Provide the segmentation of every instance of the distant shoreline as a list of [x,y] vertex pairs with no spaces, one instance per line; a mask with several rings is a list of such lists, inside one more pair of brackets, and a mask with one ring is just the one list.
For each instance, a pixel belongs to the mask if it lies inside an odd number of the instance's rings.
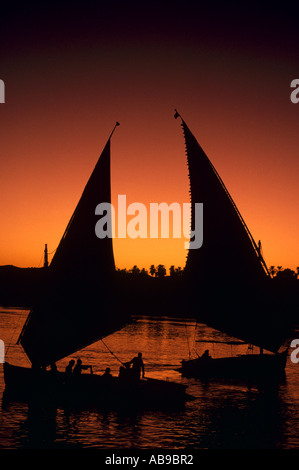
[[[158,277],[149,275],[146,271],[142,271],[134,273],[124,270],[116,270],[116,288],[120,296],[125,299],[133,315],[140,314],[160,317],[164,315],[181,315],[182,310],[188,315],[186,302],[187,296],[186,286],[188,286],[184,278],[182,271],[177,275]],[[30,309],[40,296],[45,283],[45,275],[48,269],[43,267],[35,268],[34,267],[22,268],[11,265],[0,266],[0,305],[9,308],[22,308]],[[281,294],[287,296],[291,293],[297,305],[299,302],[299,279],[279,276],[269,280],[281,288]],[[219,278],[219,274],[217,272],[214,279]],[[288,268],[281,273],[289,271]]]

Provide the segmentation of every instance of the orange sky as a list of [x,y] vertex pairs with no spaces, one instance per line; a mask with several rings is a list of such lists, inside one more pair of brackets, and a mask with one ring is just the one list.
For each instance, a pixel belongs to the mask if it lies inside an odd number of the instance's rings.
[[[228,32],[226,39],[197,34],[197,28],[188,36],[179,30],[165,34],[158,34],[162,27],[158,25],[156,30],[125,35],[123,29],[118,37],[105,34],[99,37],[79,35],[64,38],[41,34],[41,42],[26,40],[26,36],[7,40],[8,48],[1,56],[0,75],[6,86],[6,104],[0,104],[0,214],[1,220],[0,243],[0,265],[38,266],[42,259],[44,244],[48,244],[50,252],[56,248],[98,157],[117,119],[121,124],[112,139],[112,202],[116,202],[118,194],[127,194],[128,202],[188,202],[188,180],[183,138],[179,122],[173,119],[173,109],[177,108],[219,172],[255,239],[261,240],[266,264],[294,268],[299,265],[298,177],[299,173],[298,142],[299,105],[290,102],[290,82],[299,75],[292,52],[282,49],[281,43],[259,42],[258,37],[237,42]],[[183,240],[126,240],[114,240],[116,266],[130,268],[135,264],[148,269],[151,264],[184,266],[186,255]]]

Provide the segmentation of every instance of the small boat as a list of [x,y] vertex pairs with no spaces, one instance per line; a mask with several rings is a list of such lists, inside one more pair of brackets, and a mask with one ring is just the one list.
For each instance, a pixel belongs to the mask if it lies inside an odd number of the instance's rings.
[[[136,380],[123,380],[114,376],[109,383],[97,374],[83,374],[68,381],[64,372],[51,373],[47,367],[93,343],[100,340],[125,326],[130,320],[129,310],[130,306],[123,294],[119,294],[119,284],[116,278],[112,241],[112,237],[98,238],[95,234],[95,208],[102,202],[111,204],[110,159],[111,138],[118,124],[117,122],[87,183],[49,266],[47,255],[45,261],[44,284],[39,296],[29,313],[18,340],[32,365],[31,369],[4,363],[4,375],[7,392],[21,398],[38,398],[66,402],[80,401],[107,403],[116,405],[124,401],[132,403],[153,404],[182,403],[191,397],[186,392],[187,385],[150,378]],[[111,213],[107,212],[106,223],[111,226]]]
[[186,305],[189,314],[199,323],[207,325],[220,332],[266,351],[271,354],[251,354],[219,358],[196,358],[182,361],[178,370],[185,376],[191,377],[206,376],[242,376],[263,375],[277,377],[285,369],[288,345],[294,328],[292,311],[293,307],[284,294],[273,283],[262,253],[261,242],[256,243],[237,207],[219,174],[179,113],[175,110],[175,119],[180,118],[185,142],[190,187],[191,209],[191,234],[195,232],[196,224],[196,213],[194,205],[199,202],[203,204],[203,243],[200,249],[189,249],[184,274]]
[[84,373],[78,376],[67,375],[63,372],[53,372],[49,370],[37,369],[12,365],[4,362],[4,375],[6,386],[6,398],[14,399],[31,402],[39,401],[61,405],[89,405],[101,407],[119,407],[123,406],[148,407],[159,405],[164,407],[182,405],[188,400],[193,400],[192,396],[186,393],[187,385],[170,381],[151,378],[145,378],[138,380],[127,379],[112,376],[108,379],[103,375]]
[[208,357],[198,357],[193,359],[181,361],[181,366],[177,369],[184,377],[203,378],[221,378],[238,379],[254,381],[268,381],[274,379],[282,379],[285,375],[285,369],[287,357],[287,350],[280,353],[274,354],[262,353],[264,354],[245,354],[234,356],[216,358]]

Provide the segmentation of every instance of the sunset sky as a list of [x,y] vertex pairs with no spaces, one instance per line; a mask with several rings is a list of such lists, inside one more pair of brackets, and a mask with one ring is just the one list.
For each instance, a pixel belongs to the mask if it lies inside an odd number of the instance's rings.
[[[0,30],[0,79],[5,80],[6,102],[0,105],[0,265],[11,264],[22,267],[40,265],[45,242],[51,252],[56,248],[87,181],[116,121],[121,122],[112,139],[112,202],[117,203],[117,194],[126,194],[129,202],[189,202],[188,177],[183,137],[180,125],[173,117],[176,107],[220,174],[256,241],[261,240],[265,259],[268,265],[280,265],[294,269],[299,265],[298,177],[299,173],[299,105],[291,102],[291,81],[299,76],[298,47],[299,42],[298,17],[291,9],[236,6],[228,2],[210,5],[188,1],[180,2],[63,2],[59,5],[44,1],[40,7],[1,7]],[[151,264],[184,266],[186,255],[184,240],[116,240],[114,246],[116,266],[131,268],[134,264],[148,269]]]

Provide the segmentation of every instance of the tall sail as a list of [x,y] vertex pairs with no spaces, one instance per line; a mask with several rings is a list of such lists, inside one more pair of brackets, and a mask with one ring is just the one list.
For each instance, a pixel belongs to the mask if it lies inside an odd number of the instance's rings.
[[126,320],[124,312],[119,310],[115,304],[115,293],[114,274],[115,268],[111,238],[98,239],[95,235],[95,225],[98,219],[95,215],[95,207],[102,202],[111,202],[110,163],[110,136],[94,169],[66,229],[50,265],[45,272],[45,286],[36,305],[32,308],[20,336],[19,341],[32,363],[39,365],[47,365],[60,359],[72,353],[113,332],[122,326]]
[[176,112],[175,118],[180,117],[184,134],[189,172],[191,203],[192,207],[191,230],[195,229],[194,203],[203,203],[203,244],[200,249],[189,249],[185,270],[191,311],[202,322],[238,338],[271,351],[276,352],[289,335],[291,326],[282,320],[285,314],[279,293],[271,292],[271,280],[265,263],[259,249],[222,180],[207,156],[180,115]]

